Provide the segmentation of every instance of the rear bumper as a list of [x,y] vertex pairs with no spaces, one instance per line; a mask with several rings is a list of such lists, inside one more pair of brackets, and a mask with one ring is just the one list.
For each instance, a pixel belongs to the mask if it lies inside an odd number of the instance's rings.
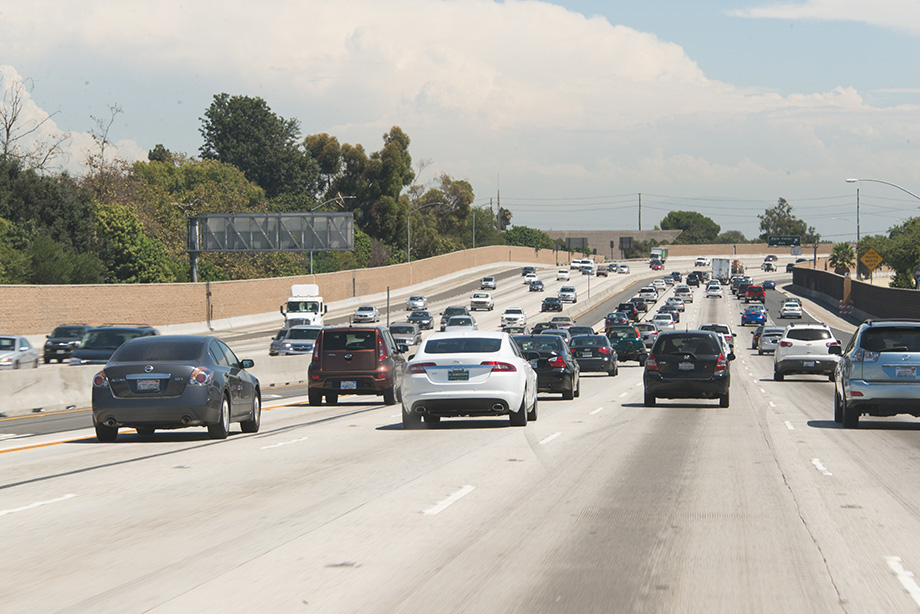
[[570,390],[574,390],[574,374],[560,369],[552,371],[537,372],[537,388],[539,392],[560,392]]
[[861,412],[876,416],[891,416],[899,414],[908,414],[920,417],[920,384],[870,382],[863,380],[845,380],[843,384],[843,389],[848,405]]
[[827,375],[835,372],[837,361],[833,356],[796,356],[785,358],[774,363],[774,371],[781,374],[822,374]]
[[126,398],[113,396],[109,388],[94,388],[92,395],[92,410],[95,423],[102,423],[113,418],[119,427],[145,426],[159,428],[175,428],[185,426],[199,426],[218,423],[222,398],[218,390],[204,387],[194,387],[188,386],[181,396],[176,397]]
[[646,371],[643,380],[646,394],[664,398],[699,398],[712,399],[717,398],[728,393],[730,388],[730,375],[715,376],[707,379],[694,380],[690,379],[681,379],[665,380],[658,374]]
[[429,415],[445,417],[506,415],[519,410],[523,401],[523,392],[503,391],[487,390],[489,391],[465,391],[462,398],[451,397],[445,396],[444,391],[435,391],[426,393],[414,394],[404,393],[403,398],[403,411],[424,415]]
[[576,360],[582,372],[608,372],[613,370],[617,362],[607,357],[588,357],[582,358],[576,357]]

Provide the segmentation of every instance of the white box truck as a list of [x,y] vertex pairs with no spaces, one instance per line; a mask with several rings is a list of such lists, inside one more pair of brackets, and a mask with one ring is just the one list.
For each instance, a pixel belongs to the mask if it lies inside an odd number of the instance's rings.
[[719,279],[724,284],[728,282],[731,276],[731,261],[727,258],[712,258],[712,272],[711,279]]
[[319,295],[318,284],[293,284],[291,288],[291,294],[285,303],[281,305],[280,311],[285,318],[285,327],[303,325],[324,326],[324,316],[327,311],[327,307],[324,303],[323,297]]

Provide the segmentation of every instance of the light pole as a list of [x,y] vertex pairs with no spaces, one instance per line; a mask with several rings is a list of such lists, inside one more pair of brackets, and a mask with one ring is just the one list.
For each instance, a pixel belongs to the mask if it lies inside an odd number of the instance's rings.
[[[341,202],[336,202],[345,199],[353,199],[357,197],[353,196],[342,196],[340,195],[334,198],[326,200],[309,210],[309,212],[313,212],[325,205],[331,202],[335,202],[340,208],[344,208]],[[313,248],[310,251],[310,275],[313,275]]]
[[443,205],[446,203],[438,202],[425,203],[413,208],[409,205],[409,210],[407,216],[407,262],[411,262],[411,216],[414,212],[427,207],[437,205]]

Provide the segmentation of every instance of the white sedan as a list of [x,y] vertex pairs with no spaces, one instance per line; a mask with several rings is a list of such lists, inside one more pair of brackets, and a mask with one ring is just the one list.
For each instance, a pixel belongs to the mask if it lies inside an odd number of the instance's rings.
[[801,305],[795,302],[787,301],[781,306],[779,317],[782,318],[797,318],[801,319],[803,315],[803,311]]
[[721,285],[709,284],[706,289],[706,298],[723,298],[723,293]]
[[478,326],[474,318],[468,315],[459,315],[450,317],[445,324],[445,331],[454,332],[472,330],[478,330]]
[[524,281],[523,283],[528,286],[531,282],[538,281],[538,276],[534,273],[527,273],[524,277]]
[[510,307],[505,310],[501,317],[501,321],[502,325],[515,325],[519,326],[526,325],[527,321],[526,314],[522,308],[518,307]]
[[421,429],[422,418],[429,427],[437,425],[442,417],[508,415],[512,426],[526,426],[527,420],[537,420],[537,374],[508,334],[499,332],[471,331],[435,333],[426,339],[413,359],[407,364],[401,390],[403,424],[405,429]]
[[568,269],[561,269],[557,271],[556,278],[557,281],[561,280],[570,281],[570,273]]
[[659,312],[654,315],[651,321],[657,328],[660,331],[674,330],[675,326],[675,322],[673,317],[670,313],[664,312]]

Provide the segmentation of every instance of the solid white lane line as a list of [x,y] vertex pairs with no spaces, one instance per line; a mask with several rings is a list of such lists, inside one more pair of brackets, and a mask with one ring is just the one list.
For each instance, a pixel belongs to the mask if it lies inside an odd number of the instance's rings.
[[24,511],[46,505],[63,501],[78,496],[75,494],[68,494],[61,497],[51,500],[33,503],[22,507],[5,510],[0,510],[0,516]]
[[796,430],[790,421],[786,421],[785,423],[786,427],[790,430]]
[[920,588],[914,579],[914,573],[907,570],[903,567],[901,558],[896,556],[886,556],[885,559],[889,567],[895,574],[902,585],[918,606],[920,606]]
[[538,442],[540,445],[544,445],[549,442],[560,436],[561,436],[561,432],[557,432],[553,434]]
[[594,415],[602,411],[603,411],[604,408],[602,407],[598,407],[598,408],[590,412],[589,415]]
[[262,450],[276,448],[296,443],[304,441],[308,439],[308,437],[303,437],[296,439],[292,440],[271,445],[261,447]]
[[832,476],[833,474],[826,469],[818,457],[811,460],[813,464],[819,472],[826,476]]
[[391,415],[390,418],[398,418],[402,417],[402,414],[393,414],[395,415]]
[[474,487],[470,485],[466,485],[442,501],[427,509],[422,511],[423,514],[428,515],[436,515],[454,503],[474,490]]
[[33,436],[30,434],[26,434],[4,433],[0,433],[0,441],[18,438],[28,437]]

